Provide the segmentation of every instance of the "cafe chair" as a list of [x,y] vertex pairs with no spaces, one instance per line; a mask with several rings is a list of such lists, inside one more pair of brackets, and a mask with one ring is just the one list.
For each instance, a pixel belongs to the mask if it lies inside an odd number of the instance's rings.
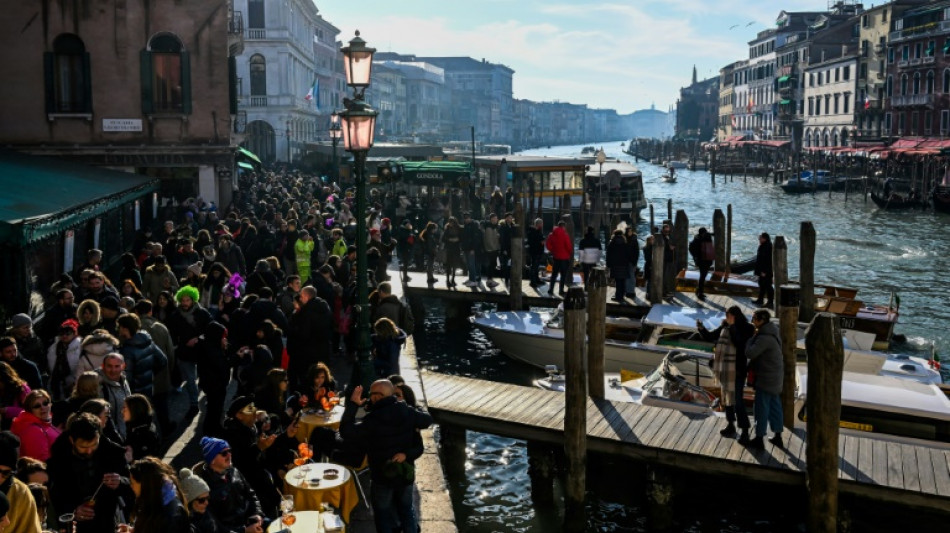
[[362,484],[360,478],[362,474],[369,472],[368,456],[364,456],[362,464],[358,467],[346,466],[350,471],[353,476],[361,497],[367,508],[371,517],[373,516],[373,511],[371,502],[368,500]]

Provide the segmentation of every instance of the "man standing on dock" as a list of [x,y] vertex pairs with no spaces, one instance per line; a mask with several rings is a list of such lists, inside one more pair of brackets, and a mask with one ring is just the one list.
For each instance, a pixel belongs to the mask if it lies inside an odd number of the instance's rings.
[[482,232],[477,223],[473,221],[471,213],[467,212],[463,214],[464,224],[462,229],[461,246],[462,250],[465,255],[469,278],[465,285],[470,287],[474,287],[480,284],[480,280],[479,256],[482,250]]
[[565,295],[565,283],[571,287],[573,280],[573,276],[571,270],[571,260],[573,256],[573,249],[570,237],[565,229],[566,225],[564,221],[559,221],[557,225],[548,237],[546,244],[547,249],[551,252],[553,260],[553,267],[550,279],[550,286],[548,292],[548,296],[553,296],[554,287],[559,273],[561,277],[560,281],[559,294]]
[[537,288],[542,285],[540,279],[539,270],[543,265],[545,247],[544,246],[543,219],[537,218],[532,227],[528,228],[526,236],[527,240],[528,251],[530,258],[530,284],[533,288]]
[[[758,297],[753,303],[758,306],[773,307],[774,289],[772,285],[773,277],[772,254],[772,244],[768,233],[764,232],[759,235],[759,245],[756,256],[755,265],[755,273],[758,278],[758,282],[759,290]],[[764,297],[767,301],[763,302]]]

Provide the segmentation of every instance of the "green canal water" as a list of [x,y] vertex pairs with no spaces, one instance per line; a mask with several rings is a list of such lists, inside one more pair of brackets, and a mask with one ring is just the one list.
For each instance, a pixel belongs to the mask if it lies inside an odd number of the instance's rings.
[[[896,330],[909,339],[894,350],[926,356],[934,343],[938,354],[947,354],[946,381],[950,367],[950,283],[944,278],[950,264],[950,216],[928,212],[885,212],[854,194],[845,202],[843,193],[788,196],[777,186],[758,178],[735,177],[726,183],[720,175],[714,188],[707,172],[678,171],[678,184],[660,183],[662,168],[640,161],[646,195],[655,208],[657,221],[666,217],[667,201],[688,214],[692,234],[701,226],[711,227],[713,210],[733,205],[733,254],[738,257],[753,255],[761,232],[784,236],[789,245],[789,273],[795,278],[798,267],[798,235],[801,221],[813,222],[818,236],[815,281],[858,288],[861,300],[886,304],[894,291],[901,299],[901,318]],[[465,476],[448,479],[460,532],[560,532],[560,505],[534,505],[531,495],[525,442],[481,433],[468,432]],[[694,476],[676,483],[674,532],[800,532],[806,506],[801,491],[740,483],[721,478]],[[460,375],[526,385],[544,372],[502,355],[481,332],[467,326],[446,331],[441,303],[426,301],[425,332],[416,338],[419,363],[429,369]],[[592,460],[588,477],[588,530],[592,532],[636,532],[649,530],[642,467],[631,462]],[[887,506],[841,501],[852,509],[853,531],[892,531],[902,528],[935,526],[933,519],[915,514],[888,512]],[[566,146],[525,152],[537,155],[579,155],[583,146]],[[620,142],[601,143],[609,157],[632,160],[621,151]],[[638,234],[647,234],[647,223],[640,224]]]

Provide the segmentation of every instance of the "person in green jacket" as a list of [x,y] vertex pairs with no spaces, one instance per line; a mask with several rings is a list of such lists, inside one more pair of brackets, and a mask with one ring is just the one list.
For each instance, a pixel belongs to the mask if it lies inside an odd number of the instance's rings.
[[348,245],[346,242],[343,235],[343,230],[339,228],[334,228],[331,233],[331,240],[332,244],[330,252],[331,255],[336,255],[341,258],[346,257]]
[[299,237],[294,246],[297,270],[302,283],[306,283],[309,279],[311,275],[311,253],[314,248],[314,242],[312,236],[305,230],[299,231]]

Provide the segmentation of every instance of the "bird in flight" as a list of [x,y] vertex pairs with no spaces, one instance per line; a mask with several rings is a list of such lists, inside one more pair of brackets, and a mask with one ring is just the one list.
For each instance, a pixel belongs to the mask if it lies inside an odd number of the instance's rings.
[[736,24],[732,26],[728,29],[731,30],[735,28],[738,27],[738,24]]
[[754,24],[755,22],[756,21],[751,21],[745,26],[748,27]]

